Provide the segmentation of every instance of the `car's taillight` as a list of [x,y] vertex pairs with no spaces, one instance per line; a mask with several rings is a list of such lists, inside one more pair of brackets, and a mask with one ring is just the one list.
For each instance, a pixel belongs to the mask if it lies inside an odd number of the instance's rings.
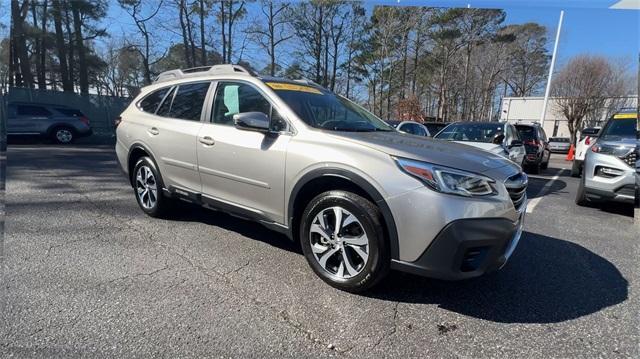
[[78,119],[86,125],[89,126],[90,124],[90,123],[89,119],[85,116],[82,116]]
[[525,141],[525,144],[534,146],[538,146],[539,144],[539,142],[538,141],[534,139],[535,140],[531,140]]
[[585,144],[588,145],[590,144],[590,138],[591,137],[587,136],[585,138]]
[[122,121],[122,117],[120,116],[119,116],[114,119],[114,128],[117,128]]

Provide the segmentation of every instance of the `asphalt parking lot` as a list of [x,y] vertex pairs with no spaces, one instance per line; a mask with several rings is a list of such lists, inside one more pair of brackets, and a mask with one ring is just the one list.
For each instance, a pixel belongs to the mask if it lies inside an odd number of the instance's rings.
[[353,295],[333,289],[314,276],[297,246],[257,224],[184,204],[171,221],[148,218],[138,208],[131,189],[118,170],[114,154],[109,147],[19,146],[8,148],[2,323],[0,327],[0,357],[315,357],[464,357],[621,357],[639,357],[638,227],[634,226],[632,206],[578,207],[573,202],[578,180],[569,176],[570,163],[556,154],[547,171],[530,179],[529,203],[525,236],[505,269],[482,278],[459,282],[443,282],[395,272],[381,285],[367,295]]

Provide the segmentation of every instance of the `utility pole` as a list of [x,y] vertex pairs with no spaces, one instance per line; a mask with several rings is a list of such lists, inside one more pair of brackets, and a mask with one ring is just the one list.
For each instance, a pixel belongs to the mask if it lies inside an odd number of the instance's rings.
[[544,128],[546,113],[550,91],[552,78],[553,73],[556,59],[557,51],[561,30],[563,20],[564,10],[561,10],[558,25],[551,62],[549,72],[545,93],[543,104],[543,107],[540,120],[543,128]]

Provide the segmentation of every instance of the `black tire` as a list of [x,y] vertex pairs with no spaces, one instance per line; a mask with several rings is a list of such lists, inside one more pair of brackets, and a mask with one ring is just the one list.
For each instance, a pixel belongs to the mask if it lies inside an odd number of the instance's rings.
[[534,174],[539,174],[541,171],[541,160],[534,163],[529,166],[529,173]]
[[76,137],[76,134],[73,128],[62,126],[54,128],[51,132],[51,138],[54,143],[61,144],[72,144]]
[[[377,206],[368,200],[354,193],[343,191],[328,191],[317,196],[309,202],[300,219],[300,231],[299,236],[303,252],[310,266],[319,277],[330,285],[338,289],[354,293],[362,292],[371,288],[386,276],[389,271],[390,263],[389,248],[381,214]],[[333,207],[338,207],[347,211],[357,219],[368,240],[368,258],[366,262],[359,264],[358,273],[349,278],[341,278],[338,273],[332,273],[321,265],[313,253],[310,230],[314,220],[319,213]],[[339,251],[332,256],[338,256],[338,261],[344,261],[340,257],[343,253]],[[343,250],[347,252],[346,245]]]
[[[161,218],[165,216],[169,213],[172,206],[172,202],[170,198],[165,197],[163,193],[163,184],[157,167],[151,158],[147,157],[141,157],[135,164],[132,174],[131,172],[134,195],[139,206],[147,215],[157,218]],[[138,193],[139,190],[138,175],[142,167],[150,170],[153,176],[153,181],[156,185],[155,200],[152,205],[149,206],[150,202],[146,202]]]
[[581,173],[581,166],[579,162],[575,160],[574,159],[572,163],[571,176],[574,177],[580,177]]
[[576,194],[575,203],[580,206],[586,206],[590,203],[586,196],[585,186],[584,182],[585,182],[584,176],[582,176],[582,178],[579,183],[578,189]]
[[[551,153],[549,152],[548,156],[546,161],[541,163],[540,168],[544,170],[548,169],[549,161],[550,161],[550,157]],[[544,155],[543,158],[544,160]]]

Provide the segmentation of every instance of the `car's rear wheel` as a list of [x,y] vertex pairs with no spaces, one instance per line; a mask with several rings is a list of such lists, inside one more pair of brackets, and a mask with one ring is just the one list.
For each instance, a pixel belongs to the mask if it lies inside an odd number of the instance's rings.
[[137,161],[132,174],[132,181],[137,202],[141,209],[150,216],[155,217],[160,217],[167,213],[170,208],[170,199],[165,197],[162,192],[162,184],[160,179],[159,172],[153,161],[148,157],[142,157]]
[[71,128],[65,127],[57,127],[59,128],[55,128],[52,132],[52,138],[56,143],[61,144],[68,144],[72,143],[75,138],[75,136],[74,132]]
[[308,262],[317,275],[333,287],[350,292],[361,292],[370,288],[380,281],[388,272],[390,262],[387,241],[380,211],[372,202],[356,194],[343,191],[329,191],[316,196],[307,206],[301,218],[300,233],[301,246]]
[[541,160],[529,165],[529,172],[532,174],[539,174],[541,170]]

